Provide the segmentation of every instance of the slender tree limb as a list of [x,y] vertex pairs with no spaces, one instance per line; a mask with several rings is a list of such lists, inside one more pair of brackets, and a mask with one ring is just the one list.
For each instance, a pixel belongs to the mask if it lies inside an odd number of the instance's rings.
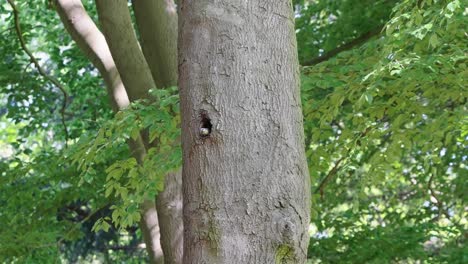
[[20,80],[23,81],[24,78],[23,78],[27,70],[32,63],[33,62],[29,62],[24,68],[20,76],[21,76]]
[[132,0],[132,4],[135,14],[136,22],[140,36],[141,44],[143,52],[152,74],[158,88],[168,87],[177,85],[177,38],[178,28],[176,7],[173,0],[160,0],[156,1],[140,0]]
[[129,252],[133,251],[142,250],[143,248],[137,245],[138,246],[126,246],[120,245],[122,246],[117,245],[113,246],[99,247],[100,250],[107,250],[124,251]]
[[[324,191],[326,186],[329,182],[337,173],[343,166],[341,164],[349,155],[354,148],[350,147],[352,148],[347,149],[346,154],[336,161],[333,167],[321,181],[318,186],[314,193],[320,193],[322,199],[324,195]],[[356,145],[360,145],[360,139],[365,137],[372,129],[373,128],[369,126],[361,132],[356,140]],[[382,141],[381,145],[385,143],[387,141]],[[374,154],[370,155],[371,156]]]
[[340,46],[318,57],[309,60],[305,60],[302,64],[302,66],[312,66],[317,64],[328,60],[340,53],[351,49],[366,42],[367,41],[371,38],[377,35],[383,30],[384,26],[380,25],[369,31],[361,35],[355,39]]
[[29,56],[30,60],[35,66],[38,70],[39,74],[49,81],[60,90],[63,96],[62,106],[60,111],[61,115],[61,122],[64,129],[65,137],[65,146],[67,146],[67,142],[69,137],[67,126],[65,120],[65,110],[68,104],[68,94],[65,87],[55,78],[46,73],[46,72],[39,63],[39,62],[28,48],[24,39],[21,28],[19,20],[19,11],[13,0],[7,0],[13,10],[15,29],[17,35],[20,43],[20,45],[24,52]]
[[325,187],[331,179],[341,168],[340,164],[346,157],[344,156],[338,160],[333,167],[323,179],[320,183],[318,187],[315,192],[315,193],[319,192],[321,197],[323,198],[324,192]]
[[126,0],[96,0],[96,3],[100,24],[111,53],[124,84],[128,95],[131,101],[142,99],[149,99],[148,89],[155,88],[155,83],[151,74],[149,67],[141,50],[134,31],[128,5]]
[[113,109],[116,111],[126,108],[129,104],[129,99],[123,83],[103,34],[99,30],[91,18],[90,18],[80,0],[55,0],[56,10],[60,17],[63,24],[79,48],[99,71],[104,80]]

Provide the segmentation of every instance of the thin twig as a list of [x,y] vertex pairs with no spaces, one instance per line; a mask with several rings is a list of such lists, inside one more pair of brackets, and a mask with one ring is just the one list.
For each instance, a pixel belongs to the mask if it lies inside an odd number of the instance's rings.
[[[352,147],[347,149],[346,154],[341,157],[341,158],[337,160],[333,167],[322,180],[317,188],[314,193],[320,193],[321,198],[323,198],[324,194],[324,190],[326,186],[333,176],[335,176],[340,169],[345,165],[341,166],[341,163],[349,156],[351,152],[354,148]],[[364,138],[372,129],[372,127],[368,126],[365,130],[361,132],[356,140],[356,145],[360,145],[360,139]]]
[[32,63],[33,62],[29,62],[24,68],[20,76],[21,76],[21,82],[24,78],[24,76],[27,70]]
[[322,62],[330,59],[331,58],[344,51],[349,50],[359,45],[364,43],[368,40],[374,36],[379,34],[382,30],[384,26],[383,25],[379,25],[373,29],[363,34],[349,42],[342,45],[322,55],[315,58],[309,60],[305,60],[302,64],[302,66],[312,66]]
[[63,99],[61,111],[60,110],[61,116],[61,121],[64,128],[65,138],[65,146],[67,146],[67,142],[69,137],[67,127],[65,121],[65,110],[67,106],[68,102],[68,94],[65,88],[58,80],[51,76],[47,74],[45,70],[41,67],[38,61],[27,47],[21,30],[19,16],[19,11],[15,4],[14,4],[13,0],[7,0],[13,10],[15,29],[17,35],[20,43],[20,45],[24,52],[29,56],[30,60],[35,66],[38,70],[39,74],[52,83],[60,90],[63,95]]
[[[325,177],[321,182],[315,192],[315,193],[319,192],[321,197],[323,198],[324,193],[324,189],[327,184],[329,181],[337,172],[341,167],[340,165],[342,161],[346,158],[347,155],[338,160],[335,164],[334,166]],[[349,151],[348,152],[349,154]]]

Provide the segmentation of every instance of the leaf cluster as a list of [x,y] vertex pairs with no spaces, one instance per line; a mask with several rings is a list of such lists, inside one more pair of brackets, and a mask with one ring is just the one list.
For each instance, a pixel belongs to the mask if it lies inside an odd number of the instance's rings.
[[[312,237],[310,255],[325,262],[377,263],[396,261],[445,261],[446,257],[442,252],[455,250],[463,260],[462,248],[466,248],[464,234],[467,225],[464,207],[467,169],[464,163],[467,154],[466,137],[467,133],[466,104],[466,49],[464,32],[460,30],[466,22],[466,14],[459,1],[403,1],[395,6],[393,15],[386,25],[384,34],[360,47],[340,54],[332,59],[312,67],[303,67],[303,107],[305,123],[307,155],[314,185],[313,226],[317,228]],[[429,250],[425,245],[435,239],[439,245]],[[324,252],[342,252],[331,257]]]

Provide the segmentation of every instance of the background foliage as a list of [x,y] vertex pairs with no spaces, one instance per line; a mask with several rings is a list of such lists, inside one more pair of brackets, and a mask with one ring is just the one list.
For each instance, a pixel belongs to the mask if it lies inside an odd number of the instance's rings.
[[[466,0],[398,0],[359,1],[303,0],[295,1],[295,9],[299,56],[302,67],[302,94],[307,153],[313,185],[313,203],[309,255],[311,263],[468,263],[466,207],[468,119],[467,115]],[[158,102],[151,105],[139,102],[113,116],[99,74],[73,44],[47,0],[33,4],[17,0],[22,31],[28,47],[48,73],[65,85],[69,97],[65,114],[67,134],[61,124],[60,108],[63,98],[59,90],[42,77],[21,48],[14,27],[12,12],[7,3],[0,4],[0,117],[0,262],[48,263],[59,259],[65,262],[100,260],[110,262],[144,262],[145,253],[140,246],[141,236],[135,224],[139,217],[137,203],[162,189],[162,175],[180,166],[178,90],[152,91]],[[151,136],[160,140],[158,147],[151,150],[141,166],[131,159],[125,142],[142,128],[148,128]],[[95,17],[92,2],[86,2],[91,15]]]
[[459,1],[403,1],[395,6],[383,32],[360,47],[342,53],[323,63],[303,69],[303,95],[309,164],[315,184],[314,223],[315,233],[312,237],[309,253],[325,262],[386,263],[394,261],[411,262],[418,260],[433,263],[465,263],[468,259],[466,244],[466,191],[467,169],[465,164],[467,156],[466,79],[466,33],[462,30],[466,25],[466,12]]

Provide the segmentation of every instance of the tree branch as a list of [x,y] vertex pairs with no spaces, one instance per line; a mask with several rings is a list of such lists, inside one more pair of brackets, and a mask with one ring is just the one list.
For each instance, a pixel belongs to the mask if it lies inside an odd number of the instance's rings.
[[344,156],[337,161],[334,166],[329,172],[323,179],[320,183],[317,189],[316,189],[315,193],[319,192],[321,197],[323,198],[324,193],[324,189],[327,184],[332,177],[336,174],[341,167],[340,166],[341,162],[347,157]]
[[116,250],[125,251],[129,251],[144,250],[144,247],[140,246],[141,245],[133,246],[129,246],[131,245],[126,246],[122,245],[114,245],[116,246],[108,245],[110,246],[105,246],[97,248],[100,250],[113,250],[118,251]]
[[141,45],[143,52],[152,74],[158,88],[168,87],[177,85],[177,37],[178,31],[177,14],[175,4],[173,0],[160,0],[156,1],[138,0],[132,0],[132,4],[135,15],[137,27],[140,34]]
[[67,106],[68,102],[68,94],[64,86],[55,78],[47,74],[45,70],[41,66],[38,61],[26,45],[21,29],[19,19],[19,11],[15,4],[13,0],[7,0],[9,4],[12,8],[14,17],[15,29],[17,35],[20,43],[20,45],[24,52],[29,56],[30,60],[35,66],[38,70],[39,74],[52,83],[62,92],[63,98],[62,106],[60,111],[61,115],[61,122],[63,126],[65,135],[65,146],[67,146],[67,142],[69,137],[67,127],[65,121],[65,110]]
[[[333,176],[335,176],[337,173],[343,166],[339,166],[349,155],[354,148],[353,149],[352,147],[347,150],[345,155],[338,160],[333,167],[328,173],[322,180],[317,188],[314,193],[320,193],[321,198],[323,198],[324,194],[324,190],[326,186]],[[356,140],[356,145],[360,146],[360,139],[361,139],[367,136],[372,129],[371,125],[361,132]],[[380,145],[384,144],[388,138],[386,140],[382,141]],[[376,151],[379,149],[377,148],[374,150]],[[371,156],[375,153],[373,153],[369,156]]]
[[361,35],[355,39],[336,48],[318,57],[308,60],[304,61],[301,66],[312,66],[317,64],[328,60],[340,53],[351,49],[355,47],[364,43],[374,36],[378,35],[383,29],[384,27],[383,25],[379,25],[373,29]]
[[69,33],[80,49],[99,71],[104,80],[114,112],[126,108],[129,104],[129,99],[123,83],[103,34],[99,30],[91,18],[90,18],[80,0],[55,0],[56,11],[59,15],[62,22]]
[[433,181],[434,179],[435,173],[431,173],[431,175],[427,184],[427,187],[430,193],[430,194],[434,199],[439,212],[438,213],[438,219],[442,213],[443,214],[448,218],[446,219],[450,220],[451,217],[450,216],[444,209],[442,201],[439,198],[432,186]]
[[126,0],[95,0],[101,27],[108,44],[111,53],[124,84],[128,95],[131,101],[149,98],[149,89],[156,87],[147,62],[141,50],[134,31],[128,5]]
[[[115,61],[104,36],[99,30],[87,13],[80,0],[55,0],[57,12],[66,28],[81,50],[100,72],[104,79],[113,107],[115,111],[127,107],[129,103],[126,88],[132,89],[136,83],[128,80],[132,76],[132,72],[122,67],[135,67],[119,55],[133,56],[135,52],[141,53],[132,29],[115,26],[107,25],[114,22],[106,20],[104,24],[111,28],[112,34],[109,38],[114,39],[119,37],[124,38],[122,31],[117,33],[115,29],[126,30],[127,37],[133,38],[132,42],[136,50],[125,53],[128,48],[118,43],[114,45]],[[160,15],[170,17],[170,21],[160,21],[156,18],[152,18],[149,25],[139,25],[142,37],[146,36],[147,51],[158,49],[151,55],[160,54],[152,57],[146,54],[146,59],[152,62],[149,64],[162,69],[155,74],[162,74],[160,81],[161,88],[177,84],[177,47],[177,14],[169,12]],[[173,184],[174,180],[172,175],[168,175],[165,181],[165,190],[159,194],[158,202],[165,205],[157,207],[160,215],[161,236],[166,236],[160,243],[164,246],[165,263],[180,263],[179,259],[182,255],[182,237],[183,233],[182,210],[177,206],[173,208],[173,203],[181,203],[181,183]],[[138,15],[151,16],[154,8],[159,8],[158,15],[162,12],[168,12],[162,1],[150,1],[136,0],[134,4],[137,21],[140,19]],[[129,140],[128,143],[132,154],[141,164],[146,154],[143,138],[139,137],[136,141]],[[141,223],[145,239],[148,240],[148,234],[153,230],[157,231],[157,226],[152,226],[147,223]],[[163,27],[165,24],[168,33],[164,33],[160,36],[153,32],[154,27]],[[154,200],[152,205],[142,209],[143,216],[150,212],[154,206]],[[125,63],[118,71],[116,63],[119,59]],[[146,249],[152,249],[153,245],[160,244],[150,242]],[[128,13],[128,9],[126,6],[120,11]],[[121,75],[126,77],[124,86]],[[178,179],[182,176],[178,173],[174,177]],[[111,9],[106,12],[114,12],[109,6],[103,7]],[[166,4],[170,4],[171,0],[165,0]],[[173,68],[169,62],[175,63]],[[145,64],[138,64],[139,68]],[[166,41],[165,38],[174,38]],[[151,41],[156,41],[157,46]],[[142,48],[145,52],[145,44]],[[160,58],[164,55],[168,58]],[[140,87],[147,89],[151,87]],[[172,71],[171,75],[167,71]],[[134,98],[139,96],[134,94]],[[158,58],[162,60],[157,62]]]
[[[140,41],[144,55],[151,71],[154,80],[158,88],[165,88],[177,85],[178,72],[177,57],[178,19],[175,4],[173,0],[159,0],[155,1],[141,0],[132,0],[132,4],[140,37]],[[182,191],[182,175],[180,170],[179,172],[166,174],[164,182],[164,191],[159,193],[156,200],[156,204],[161,236],[161,245],[164,252],[164,264],[178,264],[183,262],[183,242]],[[159,139],[157,139],[152,142],[147,142],[147,149],[158,145]],[[144,135],[149,135],[146,131]]]

